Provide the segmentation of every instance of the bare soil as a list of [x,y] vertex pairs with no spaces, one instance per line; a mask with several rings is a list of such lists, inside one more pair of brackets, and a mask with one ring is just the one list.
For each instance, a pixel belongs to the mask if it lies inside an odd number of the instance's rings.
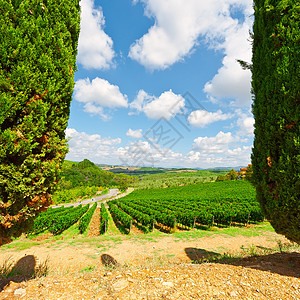
[[278,246],[278,240],[285,244],[289,241],[273,232],[266,232],[262,235],[249,237],[241,236],[230,237],[221,233],[196,239],[181,239],[172,235],[156,237],[138,235],[134,236],[104,240],[95,236],[99,227],[99,219],[93,217],[87,239],[76,238],[73,243],[66,241],[48,241],[45,235],[45,243],[23,250],[6,249],[6,251],[0,251],[0,266],[9,256],[17,268],[22,266],[32,271],[43,264],[47,259],[48,276],[39,278],[32,278],[30,271],[26,275],[16,275],[12,278],[0,280],[0,299],[145,299],[300,299],[300,252],[280,253],[236,259],[232,258],[221,263],[192,264],[207,258],[211,258],[222,252],[240,252],[242,248],[253,249],[268,249]]
[[[268,270],[264,270],[265,262],[252,261],[252,265],[245,266],[241,263],[236,265],[212,263],[197,265],[185,264],[146,268],[118,269],[100,270],[89,272],[44,277],[18,283],[10,282],[0,294],[1,299],[73,299],[254,299],[300,299],[300,282],[298,277],[278,273],[273,266],[274,258],[269,258]],[[286,259],[291,260],[295,256],[299,263],[299,254],[289,254]],[[285,255],[280,255],[281,260]]]
[[89,229],[88,236],[91,237],[95,237],[100,235],[100,207],[97,207],[94,214],[93,215],[91,221],[89,225]]

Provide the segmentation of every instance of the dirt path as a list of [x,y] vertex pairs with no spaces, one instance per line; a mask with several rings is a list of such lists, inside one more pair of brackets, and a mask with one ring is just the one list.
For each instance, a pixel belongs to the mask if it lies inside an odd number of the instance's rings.
[[97,207],[92,217],[89,227],[88,237],[95,237],[100,235],[100,207]]
[[[66,207],[74,206],[77,206],[81,204],[84,205],[96,202],[105,202],[112,198],[117,197],[119,194],[119,190],[117,189],[110,189],[108,193],[103,195],[93,197],[93,198],[83,200],[79,200],[79,201],[74,203],[70,203],[59,205],[54,205],[51,207],[56,208],[63,206]],[[126,194],[126,192],[122,194],[120,194],[120,196]]]

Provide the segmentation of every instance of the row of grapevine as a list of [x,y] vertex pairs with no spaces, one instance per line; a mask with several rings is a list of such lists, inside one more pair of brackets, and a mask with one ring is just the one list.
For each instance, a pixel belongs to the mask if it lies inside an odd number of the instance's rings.
[[150,228],[153,228],[154,217],[150,215],[144,213],[132,207],[131,207],[124,203],[117,200],[116,205],[138,222],[143,225]]
[[80,205],[73,210],[69,212],[68,210],[67,213],[57,215],[56,213],[52,219],[53,224],[54,225],[49,228],[51,232],[55,235],[59,234],[77,222],[81,216],[85,213],[86,213],[89,208],[89,205],[83,206]]
[[142,212],[143,213],[148,215],[158,223],[171,228],[174,228],[176,224],[176,218],[174,214],[173,215],[171,211],[167,211],[160,207],[151,205],[150,203],[142,202],[144,203],[129,202],[129,201],[124,203],[127,203],[125,204],[133,208]]
[[36,234],[40,233],[46,230],[48,230],[53,233],[56,234],[60,233],[78,221],[81,216],[88,210],[89,206],[84,206],[80,205],[76,207],[68,207],[50,208],[46,211],[40,214],[34,221],[32,232]]
[[[203,225],[210,225],[217,224],[228,225],[232,223],[248,223],[249,221],[258,222],[263,221],[263,215],[257,202],[255,196],[255,191],[249,182],[242,181],[223,182],[207,183],[188,186],[164,189],[142,190],[138,190],[119,200],[115,204],[124,211],[128,213],[131,217],[141,223],[149,219],[155,220],[156,222],[171,228],[175,226],[176,222],[182,225],[190,227],[194,227],[196,222]],[[148,218],[141,215],[140,214],[148,215]]]
[[62,207],[58,207],[60,208],[50,208],[46,211],[41,213],[34,221],[32,232],[36,233],[40,233],[47,229],[53,224],[53,220],[54,216],[57,216],[66,213],[66,212],[70,213],[76,208],[72,207],[68,208]]
[[79,224],[79,230],[81,234],[85,232],[88,226],[95,211],[97,207],[97,203],[94,203],[94,204],[82,218],[80,219]]
[[130,231],[132,226],[132,222],[133,218],[115,205],[113,202],[108,202],[110,212],[114,220],[117,221],[121,222],[124,227],[125,228],[126,228]]

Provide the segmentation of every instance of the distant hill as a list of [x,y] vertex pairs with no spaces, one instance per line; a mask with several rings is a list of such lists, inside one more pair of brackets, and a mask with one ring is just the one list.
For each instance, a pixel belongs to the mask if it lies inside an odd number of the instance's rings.
[[111,172],[102,170],[92,162],[85,158],[82,162],[74,162],[65,160],[62,168],[61,179],[59,185],[60,189],[69,189],[74,188],[80,186],[95,186],[110,187],[114,186],[118,187],[123,188],[127,186],[135,180],[134,177],[128,176],[124,174],[115,174]]

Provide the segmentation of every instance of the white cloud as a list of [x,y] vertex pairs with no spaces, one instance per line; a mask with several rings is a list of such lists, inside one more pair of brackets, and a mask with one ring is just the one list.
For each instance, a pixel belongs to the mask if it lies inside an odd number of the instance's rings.
[[193,149],[194,150],[198,151],[202,154],[215,154],[224,153],[227,151],[229,144],[233,142],[234,140],[233,136],[232,136],[231,132],[229,132],[225,133],[221,131],[214,137],[199,137],[194,140]]
[[121,143],[121,138],[117,138],[113,139],[109,137],[102,137],[98,134],[93,134],[91,135],[84,132],[79,132],[75,129],[71,128],[66,128],[66,138],[69,139],[69,151],[66,157],[66,159],[77,161],[80,161],[86,158],[94,162],[105,162],[109,163],[112,158],[112,153],[116,152],[115,147]]
[[[199,43],[206,43],[210,48],[224,52],[223,64],[215,76],[205,85],[204,90],[207,94],[209,99],[213,99],[215,101],[220,98],[227,98],[232,100],[233,104],[238,105],[246,105],[250,103],[251,99],[250,90],[251,73],[242,69],[236,60],[239,59],[251,62],[251,44],[249,41],[249,31],[252,27],[253,18],[248,17],[253,13],[252,2],[248,0],[225,0],[221,1],[217,0],[202,1],[196,0],[163,0],[136,0],[135,3],[142,2],[145,6],[145,15],[155,20],[154,24],[141,38],[131,45],[129,53],[129,57],[137,61],[150,70],[162,70],[167,68],[179,61],[181,61],[195,50]],[[241,21],[232,15],[237,11],[245,18]]]
[[96,163],[104,163],[117,165],[121,164],[131,166],[158,166],[171,167],[178,166],[195,168],[196,167],[205,168],[222,166],[231,167],[250,164],[251,146],[247,146],[239,145],[232,148],[228,146],[236,139],[229,133],[220,132],[214,137],[208,137],[196,138],[194,145],[193,150],[185,154],[169,149],[160,148],[157,144],[155,149],[152,144],[143,140],[139,140],[129,143],[125,146],[120,146],[121,142],[121,138],[102,137],[98,134],[89,134],[70,128],[66,128],[66,136],[69,140],[69,152],[65,159],[76,161],[81,161],[86,158]]
[[[130,108],[134,110],[136,110],[137,113],[140,113],[143,109],[144,103],[150,102],[151,101],[155,99],[155,97],[151,96],[143,90],[139,90],[139,91],[135,99],[130,104]],[[134,112],[130,112],[129,115],[134,114]]]
[[109,117],[103,113],[103,107],[115,108],[120,107],[128,107],[128,100],[127,95],[121,93],[119,87],[115,85],[111,84],[106,80],[97,77],[91,82],[89,78],[83,79],[78,80],[75,85],[74,90],[74,99],[79,102],[84,103],[84,108],[86,112],[93,114],[100,115],[103,119],[107,119]]
[[96,8],[94,6],[94,0],[80,0],[81,12],[81,16],[80,31],[78,43],[78,51],[77,62],[81,64],[84,68],[89,69],[107,69],[113,65],[113,59],[115,55],[113,48],[113,42],[111,38],[104,32],[103,28],[105,24],[105,20],[103,14],[102,7]]
[[231,150],[231,149],[228,150],[225,157],[224,156],[224,161],[226,161],[228,166],[245,166],[251,163],[251,158],[252,146],[242,146],[242,145],[238,147]]
[[252,25],[253,24],[249,21],[242,24],[236,24],[234,28],[232,28],[225,33],[224,40],[218,47],[224,49],[225,56],[222,62],[223,66],[219,69],[217,74],[213,78],[213,79],[205,84],[204,91],[211,97],[215,99],[226,98],[234,100],[232,104],[239,105],[248,105],[251,101],[251,74],[250,70],[243,70],[237,61],[238,58],[247,62],[251,62],[251,57],[252,53],[251,49],[251,45],[249,41],[249,31]]
[[225,114],[220,110],[219,110],[216,112],[209,112],[205,110],[196,110],[198,111],[194,111],[189,115],[188,120],[189,123],[194,126],[200,127],[202,128],[211,123],[216,122],[222,120],[226,120],[232,118],[232,115],[230,114]]
[[173,165],[173,166],[183,159],[183,153],[175,152],[170,149],[165,148],[165,149],[161,148],[159,145],[155,145],[155,147],[150,143],[146,141],[141,140],[137,140],[137,141],[129,143],[126,147],[120,147],[118,150],[119,155],[119,159],[122,164],[130,166],[151,166]]
[[244,118],[239,118],[237,122],[240,127],[240,129],[239,134],[243,136],[248,136],[253,137],[254,135],[254,118],[252,117],[248,117]]
[[162,93],[158,98],[147,94],[144,90],[140,90],[137,96],[134,101],[130,103],[130,107],[137,110],[137,112],[143,111],[149,119],[157,119],[164,118],[168,120],[175,116],[177,114],[183,111],[185,103],[185,101],[183,97],[172,92],[172,90]]
[[207,40],[213,38],[224,39],[224,34],[231,28],[236,26],[237,21],[230,17],[230,11],[234,5],[244,8],[252,7],[250,2],[245,0],[225,0],[221,2],[217,0],[204,1],[194,0],[184,1],[186,0],[140,0],[145,6],[145,15],[150,18],[154,18],[155,23],[144,36],[131,45],[129,56],[148,68],[153,69],[164,69],[179,61],[192,52],[194,47],[197,45],[199,36],[206,37]]
[[142,133],[142,129],[132,130],[130,127],[126,134],[127,136],[137,139],[141,138],[143,136]]
[[208,153],[196,151],[190,151],[186,156],[184,161],[186,166],[198,166],[202,168],[217,167],[233,167],[246,165],[251,162],[251,154],[252,146],[241,146],[236,148],[224,150],[222,153]]
[[239,129],[237,133],[239,136],[246,137],[253,137],[254,135],[254,123],[255,121],[253,117],[252,113],[245,113],[238,109],[237,111],[236,109],[236,114],[238,117],[236,124],[237,125]]
[[242,147],[235,148],[232,150],[229,149],[227,152],[227,157],[229,157],[239,159],[245,161],[249,161],[251,155],[252,147],[250,146],[240,146]]

